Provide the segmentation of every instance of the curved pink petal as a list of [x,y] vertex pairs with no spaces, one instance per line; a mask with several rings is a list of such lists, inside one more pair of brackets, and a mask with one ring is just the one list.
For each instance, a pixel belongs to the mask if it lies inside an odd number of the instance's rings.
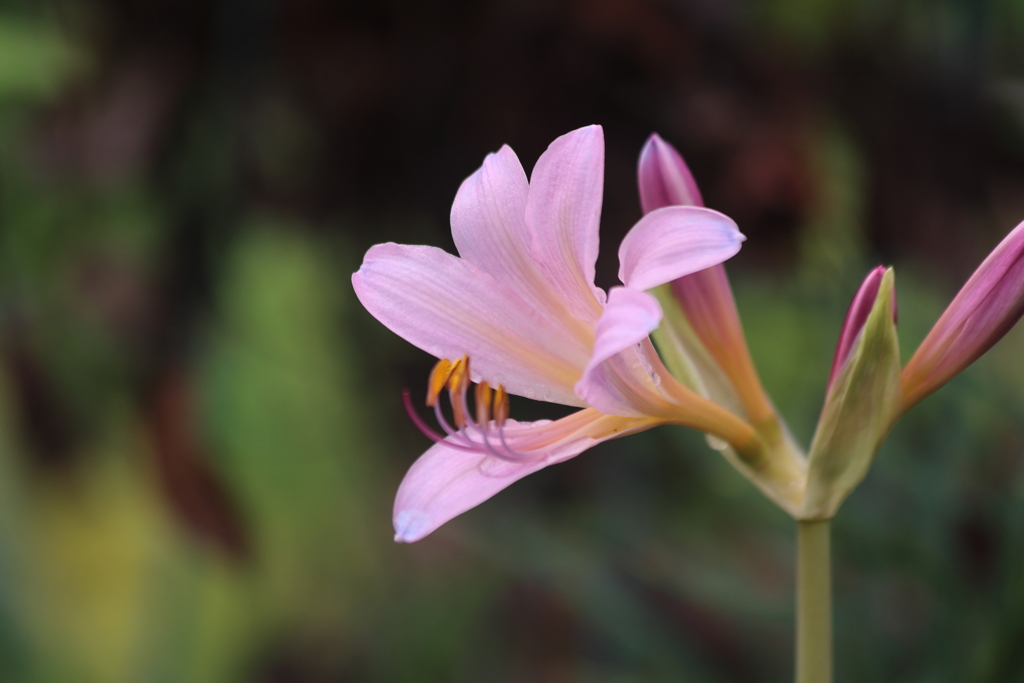
[[609,293],[609,298],[603,314],[597,325],[594,348],[583,375],[614,355],[639,343],[648,337],[658,326],[662,318],[662,310],[656,299],[648,293],[623,287],[613,287]]
[[703,206],[703,202],[697,185],[688,167],[677,151],[656,134],[652,134],[644,146],[638,164],[638,181],[643,212],[648,213],[662,207],[676,205],[690,205]]
[[554,422],[546,421],[523,423],[510,420],[505,425],[506,441],[510,448],[524,453],[523,459],[517,462],[498,458],[485,452],[469,452],[440,443],[427,450],[412,466],[400,485],[394,505],[393,520],[397,542],[414,542],[421,539],[449,520],[481,503],[519,479],[548,466],[571,458],[602,441],[651,427],[658,423],[649,419],[634,420],[604,415],[592,409],[586,409]]
[[600,316],[605,296],[603,291],[594,285],[595,266],[599,245],[598,234],[603,191],[604,151],[603,133],[600,126],[588,126],[557,138],[539,158],[531,176],[525,221],[532,237],[532,253],[553,289],[560,294],[571,314],[583,322],[594,323]]
[[662,311],[656,299],[648,293],[623,287],[611,288],[604,313],[597,325],[594,349],[583,376],[576,386],[576,394],[588,404],[605,413],[623,416],[662,415],[672,407],[657,391],[649,362],[634,347],[643,342],[661,321]]
[[526,209],[529,184],[524,170],[512,149],[505,145],[496,153],[487,156],[481,168],[463,182],[453,203],[451,214],[452,236],[461,257],[477,266],[514,290],[529,305],[568,328],[586,344],[591,344],[591,332],[576,322],[566,311],[563,301],[554,293],[531,252],[531,236],[526,227]]
[[374,245],[366,254],[362,267],[352,276],[353,286],[360,301],[369,312],[392,331],[418,347],[439,358],[455,359],[465,354],[470,357],[474,381],[485,380],[493,385],[502,384],[512,394],[571,405],[581,405],[572,390],[589,356],[584,346],[563,328],[538,315],[515,293],[493,277],[466,261],[433,247],[390,244]]
[[703,207],[685,206],[670,206],[648,213],[633,227],[623,240],[619,249],[620,268],[618,277],[628,288],[647,290],[720,263],[736,254],[745,238],[732,220],[723,214]]

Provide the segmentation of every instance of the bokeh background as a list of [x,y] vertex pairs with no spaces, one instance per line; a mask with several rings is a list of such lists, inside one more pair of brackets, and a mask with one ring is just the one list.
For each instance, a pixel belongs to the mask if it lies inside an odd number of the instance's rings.
[[[608,156],[598,284],[615,283],[615,246],[640,214],[634,163],[645,137],[657,130],[687,157],[710,206],[734,216],[749,239],[729,266],[753,354],[769,391],[801,442],[811,437],[842,316],[862,276],[877,263],[895,264],[905,359],[982,257],[1024,217],[1024,5],[1018,0],[379,0],[3,0],[0,4],[0,680],[16,682],[487,682],[778,681],[791,677],[794,526],[691,431],[667,427],[603,445],[573,461],[532,476],[412,547],[392,543],[391,498],[406,468],[428,444],[401,410],[400,390],[422,391],[432,359],[391,334],[359,307],[348,280],[369,245],[385,241],[451,246],[447,214],[459,183],[504,142],[514,147],[528,170],[552,138],[584,124],[604,124]],[[1024,681],[1024,331],[1018,331],[902,421],[834,524],[837,681]],[[562,415],[557,407],[512,399],[515,417]]]

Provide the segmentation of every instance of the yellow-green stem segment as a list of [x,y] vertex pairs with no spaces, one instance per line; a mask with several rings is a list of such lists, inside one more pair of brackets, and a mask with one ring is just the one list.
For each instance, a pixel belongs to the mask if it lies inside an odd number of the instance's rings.
[[796,683],[832,683],[833,675],[832,644],[832,602],[830,548],[830,520],[818,521],[798,521],[797,543],[796,599]]

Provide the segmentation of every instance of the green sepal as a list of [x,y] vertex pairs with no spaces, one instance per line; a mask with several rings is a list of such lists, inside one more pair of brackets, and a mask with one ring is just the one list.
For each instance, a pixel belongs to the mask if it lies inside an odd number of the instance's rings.
[[808,473],[800,519],[810,520],[831,518],[845,499],[863,479],[897,415],[900,401],[899,379],[900,367],[898,341],[893,309],[894,273],[890,267],[884,275],[871,311],[862,331],[847,360],[829,390],[808,457]]

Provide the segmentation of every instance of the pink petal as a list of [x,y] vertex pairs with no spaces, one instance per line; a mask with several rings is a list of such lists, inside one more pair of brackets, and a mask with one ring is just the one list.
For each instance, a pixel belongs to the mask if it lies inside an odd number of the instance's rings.
[[940,387],[990,349],[1024,315],[1024,222],[1009,233],[978,268],[944,312],[901,373],[901,386],[906,410]]
[[532,236],[532,253],[553,289],[561,296],[571,314],[583,322],[594,323],[600,316],[605,296],[603,291],[594,285],[595,266],[599,245],[598,235],[603,189],[604,151],[603,131],[599,126],[589,126],[557,138],[539,158],[532,173],[525,221]]
[[845,362],[875,303],[879,287],[886,270],[884,266],[878,266],[869,273],[856,294],[845,317],[838,341],[828,383],[828,388],[832,386],[833,381]]
[[736,254],[745,238],[731,219],[721,213],[701,207],[673,206],[656,210],[644,216],[630,231],[623,240],[619,249],[620,268],[618,277],[628,288],[647,290],[720,263]]
[[589,356],[585,346],[563,328],[538,315],[515,293],[493,277],[466,261],[433,247],[389,244],[374,245],[367,253],[362,266],[351,278],[359,300],[370,313],[399,336],[436,357],[452,359],[469,354],[474,381],[484,379],[493,385],[502,384],[511,393],[537,399],[573,405],[581,405],[572,390]]
[[526,174],[514,152],[506,144],[496,153],[487,155],[481,168],[466,179],[459,188],[451,210],[452,235],[460,256],[516,289],[530,282],[524,280],[522,271],[534,269],[534,262],[530,253],[530,235],[526,228],[525,218],[529,184]]
[[677,151],[656,134],[652,134],[642,150],[638,166],[638,179],[642,208],[645,214],[662,207],[676,205],[687,205],[704,206],[698,187],[688,167]]
[[648,337],[652,331],[659,326],[662,316],[662,311],[656,299],[648,293],[623,287],[613,287],[609,293],[609,298],[603,314],[597,324],[594,348],[584,374],[614,355],[639,343]]
[[[497,152],[487,156],[482,167],[463,182],[453,204],[451,214],[452,236],[461,257],[477,266],[515,291],[530,307],[572,329],[574,324],[560,297],[555,295],[531,252],[531,236],[526,227],[526,209],[529,184],[525,173],[515,153],[506,145]],[[574,329],[585,344],[591,343],[589,330]]]
[[576,394],[588,404],[607,414],[635,417],[666,414],[673,407],[658,393],[647,358],[634,347],[647,340],[648,335],[659,326],[662,315],[661,307],[649,293],[617,286],[610,290],[608,302],[603,315],[597,324],[595,346],[584,374],[576,386]]
[[399,487],[394,508],[395,541],[414,542],[421,539],[449,520],[481,503],[519,479],[548,466],[571,458],[602,441],[645,429],[657,424],[649,420],[631,420],[603,415],[592,409],[585,409],[555,422],[543,421],[523,424],[510,419],[505,426],[506,441],[510,448],[524,453],[523,460],[516,462],[497,458],[485,452],[473,452],[452,448],[443,443],[433,446],[414,463]]

